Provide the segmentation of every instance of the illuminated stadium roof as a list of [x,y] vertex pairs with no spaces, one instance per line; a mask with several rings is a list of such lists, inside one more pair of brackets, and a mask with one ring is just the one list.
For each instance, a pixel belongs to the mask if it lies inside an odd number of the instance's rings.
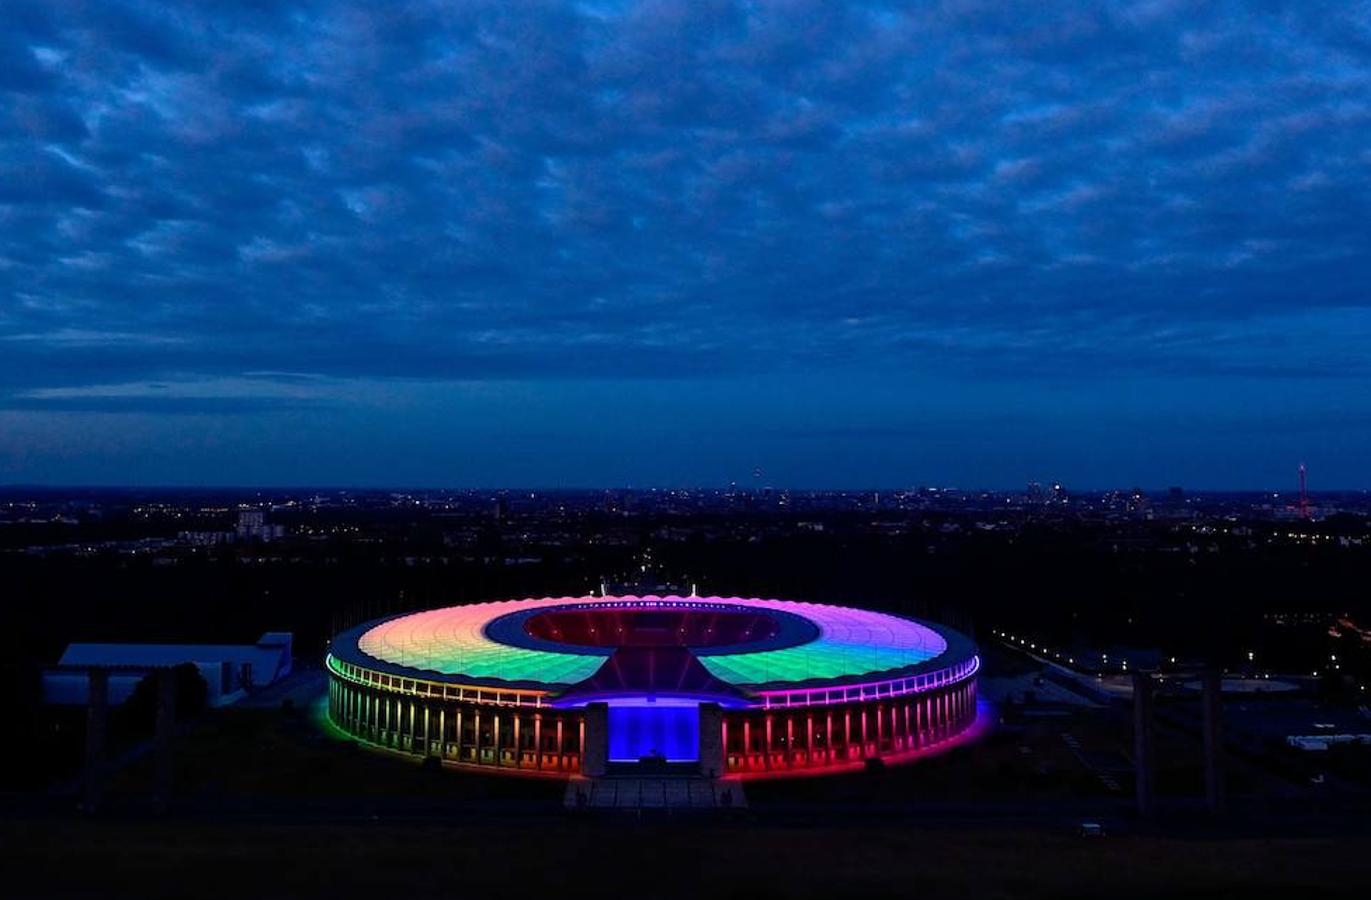
[[942,684],[975,671],[974,646],[954,632],[889,614],[831,605],[736,597],[627,596],[526,599],[450,607],[401,616],[361,626],[338,636],[332,654],[336,659],[374,671],[445,683],[538,690],[560,699],[624,694],[714,696],[739,702],[755,702],[759,697],[797,689],[814,690],[854,684],[895,683],[895,693],[923,689],[925,674]]

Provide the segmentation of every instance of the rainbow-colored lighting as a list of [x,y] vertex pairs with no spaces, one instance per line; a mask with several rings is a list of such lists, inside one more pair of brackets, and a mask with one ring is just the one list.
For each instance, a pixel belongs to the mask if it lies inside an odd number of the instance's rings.
[[714,677],[741,688],[784,682],[793,683],[853,678],[914,666],[942,655],[949,645],[939,633],[917,622],[878,612],[831,605],[751,598],[655,596],[595,597],[591,596],[513,600],[446,608],[411,614],[380,623],[360,634],[356,648],[376,660],[408,668],[472,679],[571,685],[591,677],[613,655],[612,647],[576,647],[573,652],[513,646],[491,639],[485,627],[500,616],[531,609],[567,606],[619,608],[659,607],[706,609],[714,606],[771,610],[800,616],[816,626],[818,635],[802,644],[772,649],[700,648],[695,655]]
[[701,662],[717,678],[739,686],[832,679],[882,672],[919,664],[942,654],[947,648],[947,642],[935,631],[910,620],[872,611],[828,605],[774,600],[744,600],[730,598],[727,603],[738,603],[796,614],[819,626],[819,636],[809,643],[781,649],[711,656],[706,649],[698,654]]
[[385,621],[364,632],[357,640],[358,650],[380,661],[446,675],[517,682],[537,681],[552,684],[572,684],[591,677],[612,653],[612,647],[595,653],[565,653],[509,646],[489,639],[484,630],[487,623],[503,615],[534,607],[547,607],[586,601],[594,598],[545,598],[541,599],[501,601],[429,610]]

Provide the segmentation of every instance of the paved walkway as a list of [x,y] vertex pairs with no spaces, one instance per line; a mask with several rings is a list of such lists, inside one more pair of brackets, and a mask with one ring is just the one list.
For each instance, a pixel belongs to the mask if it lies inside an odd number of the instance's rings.
[[741,781],[735,778],[712,779],[702,778],[648,778],[626,777],[590,778],[578,776],[569,780],[564,801],[566,808],[613,809],[637,810],[642,809],[713,809],[746,808],[747,804]]

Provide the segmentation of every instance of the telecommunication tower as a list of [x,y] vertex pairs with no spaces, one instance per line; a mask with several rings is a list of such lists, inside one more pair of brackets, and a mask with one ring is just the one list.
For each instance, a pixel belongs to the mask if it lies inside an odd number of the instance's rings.
[[1310,519],[1310,506],[1307,491],[1307,480],[1306,465],[1302,462],[1298,466],[1299,486],[1298,514],[1301,519]]

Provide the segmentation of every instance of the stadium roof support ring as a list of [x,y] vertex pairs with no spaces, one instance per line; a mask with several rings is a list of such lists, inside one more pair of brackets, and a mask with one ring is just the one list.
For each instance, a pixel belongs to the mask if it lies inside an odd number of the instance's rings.
[[951,629],[890,614],[842,606],[738,597],[625,596],[524,599],[441,608],[366,623],[337,636],[327,659],[333,723],[352,735],[404,752],[437,755],[451,762],[533,772],[587,771],[643,759],[751,775],[835,769],[867,759],[913,757],[968,733],[977,720],[975,681],[980,662],[973,642]]

